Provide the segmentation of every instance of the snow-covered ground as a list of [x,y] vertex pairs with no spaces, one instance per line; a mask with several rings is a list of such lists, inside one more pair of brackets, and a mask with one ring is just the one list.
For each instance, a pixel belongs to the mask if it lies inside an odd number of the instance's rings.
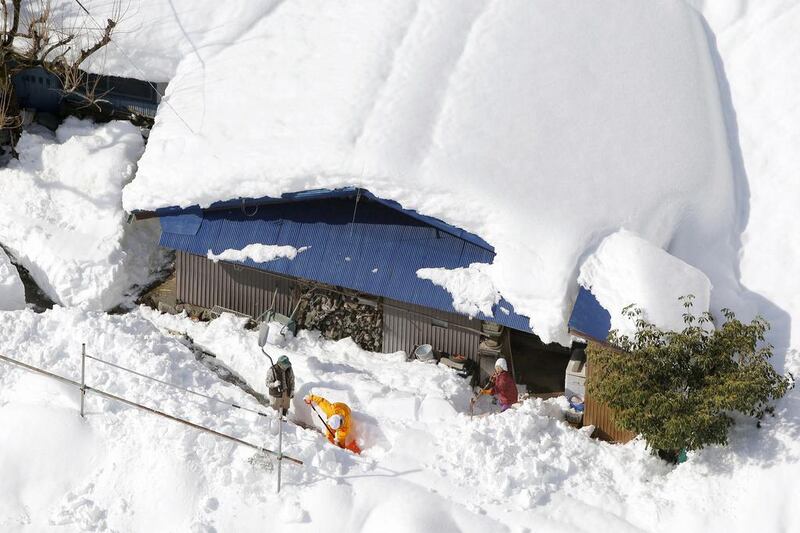
[[[89,394],[86,420],[78,417],[78,390],[4,365],[0,366],[0,423],[11,430],[0,435],[0,524],[4,531],[43,531],[49,525],[55,531],[321,531],[355,532],[606,531],[796,531],[800,524],[794,510],[800,494],[790,489],[800,472],[800,430],[796,416],[800,396],[795,390],[759,431],[752,422],[736,427],[730,448],[705,450],[674,470],[649,454],[640,441],[621,447],[597,441],[561,421],[563,400],[529,400],[506,413],[470,418],[467,413],[469,389],[449,368],[407,361],[399,354],[370,354],[348,341],[324,341],[316,333],[304,332],[281,348],[269,347],[272,357],[287,354],[294,364],[298,389],[284,433],[285,453],[306,461],[302,467],[284,464],[281,496],[274,494],[275,474],[248,462],[254,451]],[[0,352],[76,380],[79,376],[81,341],[90,354],[157,378],[254,409],[261,408],[252,397],[208,371],[171,332],[184,331],[262,394],[268,362],[256,344],[257,332],[244,330],[242,320],[227,314],[208,324],[143,309],[119,316],[57,307],[41,315],[28,310],[0,313]],[[213,403],[88,360],[88,384],[272,449],[278,446],[275,421]],[[314,424],[314,415],[299,399],[310,391],[353,406],[362,457],[331,447],[321,434],[293,423]]]
[[[71,120],[54,135],[28,131],[20,143],[21,160],[0,171],[0,241],[60,306],[39,315],[30,310],[0,311],[0,353],[76,379],[82,341],[90,353],[155,377],[257,409],[253,397],[209,371],[168,330],[186,331],[261,394],[266,364],[252,333],[231,315],[203,324],[142,309],[113,317],[100,311],[125,301],[128,288],[146,280],[158,258],[152,255],[157,225],[126,226],[122,206],[143,208],[285,192],[319,186],[357,185],[480,234],[498,248],[498,263],[480,274],[491,278],[492,290],[464,294],[452,285],[466,307],[479,306],[501,293],[547,337],[559,339],[582,265],[607,282],[618,280],[626,258],[663,260],[659,248],[686,262],[698,293],[711,283],[710,308],[729,305],[746,318],[758,311],[770,319],[778,369],[800,375],[800,224],[793,209],[800,197],[800,76],[793,67],[800,50],[797,0],[691,0],[704,19],[677,0],[584,2],[374,2],[368,3],[145,0],[131,4],[117,38],[136,68],[112,46],[94,58],[95,70],[171,82],[166,104],[162,105],[146,151],[136,128],[118,122],[100,126]],[[294,424],[315,422],[307,406],[295,400],[285,434],[286,452],[305,461],[303,468],[285,464],[282,496],[273,494],[275,473],[250,464],[251,450],[90,395],[86,420],[77,417],[78,393],[67,386],[0,365],[0,531],[510,531],[800,531],[800,390],[792,390],[760,428],[745,419],[734,428],[728,448],[709,448],[674,469],[651,457],[641,442],[611,447],[563,424],[560,401],[528,401],[508,412],[470,419],[466,413],[469,390],[450,370],[363,351],[349,341],[330,342],[303,331],[272,355],[288,354],[295,364],[300,398],[308,390],[348,402],[355,409],[363,457],[329,447],[322,435]],[[90,361],[88,383],[270,448],[277,444],[272,421],[205,401]],[[599,243],[624,228],[650,242],[606,258]],[[17,273],[0,257],[0,306],[19,297]],[[656,301],[681,292],[679,284],[641,286]],[[100,21],[108,1],[83,2]],[[60,14],[79,7],[67,0],[55,3]],[[465,273],[435,273],[438,284]],[[620,304],[631,283],[608,297]]]
[[68,119],[54,134],[43,128],[23,134],[17,147],[19,158],[0,170],[0,241],[31,274],[37,283],[53,301],[70,306],[83,306],[93,309],[110,309],[124,302],[131,287],[147,283],[162,254],[156,248],[159,229],[157,221],[145,221],[129,225],[121,204],[121,189],[133,176],[144,145],[139,129],[123,121],[96,126],[90,122]]

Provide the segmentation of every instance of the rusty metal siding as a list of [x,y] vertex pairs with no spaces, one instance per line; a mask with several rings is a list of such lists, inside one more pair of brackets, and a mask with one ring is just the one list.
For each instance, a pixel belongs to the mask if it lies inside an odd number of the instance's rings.
[[294,303],[292,282],[288,279],[243,266],[222,262],[215,263],[204,257],[178,251],[176,258],[177,284],[177,296],[178,302],[210,309],[216,305],[255,317],[259,315],[269,308],[273,293],[277,286],[276,311],[283,314],[290,314]]
[[[410,354],[416,345],[427,343],[432,345],[435,349],[452,353],[459,353],[477,361],[478,346],[480,339],[479,329],[481,324],[480,320],[471,320],[467,317],[406,303],[385,299],[383,303],[384,316],[383,325],[383,352],[390,353],[402,350]],[[448,323],[446,328],[434,326],[434,319]]]
[[[633,432],[621,429],[616,423],[614,419],[614,411],[607,405],[596,401],[587,393],[585,400],[584,425],[595,425],[595,430],[593,436],[600,439],[613,442],[622,443],[628,442],[636,436]],[[587,382],[591,379],[592,369],[591,358],[589,358],[586,365],[587,373]]]
[[[294,282],[290,279],[247,267],[223,262],[214,263],[205,257],[178,251],[176,261],[178,302],[205,308],[211,308],[218,305],[256,318],[269,307],[273,292],[277,286],[276,310],[283,314],[290,314],[295,302]],[[418,344],[428,343],[438,350],[463,354],[476,361],[480,336],[481,321],[455,314],[387,299],[383,300],[383,339],[382,352],[389,353],[402,350],[409,352]],[[447,327],[434,326],[434,319],[447,323]]]

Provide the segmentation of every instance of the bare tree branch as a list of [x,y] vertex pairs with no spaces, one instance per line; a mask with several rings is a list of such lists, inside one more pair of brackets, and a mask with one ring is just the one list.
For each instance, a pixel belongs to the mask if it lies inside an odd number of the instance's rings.
[[107,23],[102,37],[94,45],[87,49],[82,50],[78,58],[74,63],[77,66],[81,65],[83,61],[100,49],[108,44],[111,40],[111,35],[117,23],[111,19],[107,19]]
[[7,47],[12,45],[15,36],[18,30],[21,8],[21,0],[12,0],[13,10],[12,19],[12,23],[11,27],[7,33],[3,44]]

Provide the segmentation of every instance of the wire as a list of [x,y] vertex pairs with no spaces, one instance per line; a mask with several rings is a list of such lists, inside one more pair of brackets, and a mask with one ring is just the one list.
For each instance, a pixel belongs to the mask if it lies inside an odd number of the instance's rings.
[[[147,78],[147,74],[135,64],[128,54],[109,36],[109,40],[116,48],[142,77],[142,81],[146,82],[159,96],[162,102],[166,104],[193,135],[197,133],[170,103],[165,97],[165,94],[158,90],[158,88],[151,82]],[[79,6],[89,17],[97,28],[101,31],[106,31],[97,21],[85,6],[81,2],[80,0],[74,0]]]
[[115,364],[105,360],[87,354],[86,357],[118,369],[138,376],[147,379],[154,381],[197,396],[222,404],[266,417],[271,417],[271,415],[261,411],[255,410],[230,402],[229,402],[210,396],[164,381],[158,379]]

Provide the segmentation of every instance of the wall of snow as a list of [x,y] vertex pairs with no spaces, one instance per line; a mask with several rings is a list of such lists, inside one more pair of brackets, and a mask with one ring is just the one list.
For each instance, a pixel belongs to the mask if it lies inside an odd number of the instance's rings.
[[0,311],[11,311],[25,308],[26,303],[23,285],[16,268],[2,249],[0,247]]
[[798,174],[800,162],[800,76],[794,67],[800,52],[797,30],[800,26],[800,11],[795,0],[690,0],[706,17],[716,41],[725,90],[729,92],[727,116],[736,137],[737,173],[746,179],[745,193],[747,201],[740,220],[743,227],[740,272],[742,284],[758,295],[755,306],[773,323],[773,340],[779,347],[800,346],[800,280],[797,274],[800,269],[800,219],[796,214],[800,193]]
[[711,285],[705,274],[650,243],[636,234],[626,230],[621,230],[603,239],[596,251],[581,264],[578,282],[586,288],[590,289],[599,302],[611,314],[611,327],[623,334],[631,335],[636,332],[635,322],[622,314],[622,310],[631,303],[643,310],[643,317],[663,329],[682,330],[685,326],[682,316],[686,310],[679,298],[690,294],[694,296],[692,311],[696,316],[709,310]]
[[738,292],[735,270],[738,205],[716,75],[701,17],[682,2],[666,0],[646,4],[633,0],[611,0],[603,3],[530,1],[485,2],[391,1],[343,4],[312,0],[279,4],[265,16],[253,18],[227,46],[193,50],[179,64],[166,96],[190,128],[163,104],[135,179],[123,192],[125,209],[147,209],[169,205],[206,204],[231,197],[272,195],[310,188],[355,185],[483,236],[498,250],[492,283],[518,312],[532,316],[534,330],[546,340],[567,341],[565,321],[576,293],[577,265],[604,237],[624,226],[707,273],[724,301]]
[[121,189],[132,177],[144,147],[139,129],[123,121],[97,126],[88,121],[69,119],[53,135],[47,130],[23,133],[17,147],[19,158],[0,170],[0,240],[29,271],[35,280],[51,299],[60,304],[71,306],[79,305],[94,309],[109,309],[121,303],[132,286],[147,282],[151,274],[150,270],[160,256],[156,248],[159,229],[157,222],[151,221],[128,227],[121,203]]

